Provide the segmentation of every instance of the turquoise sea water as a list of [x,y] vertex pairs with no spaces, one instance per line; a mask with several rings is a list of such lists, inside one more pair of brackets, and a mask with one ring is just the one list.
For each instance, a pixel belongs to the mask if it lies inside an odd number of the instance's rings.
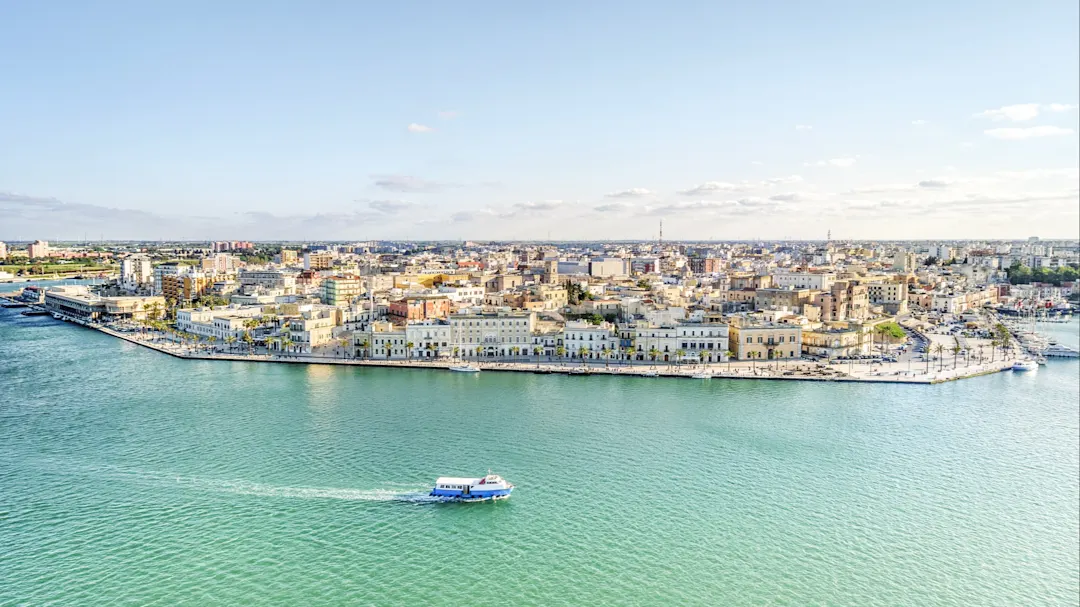
[[[480,374],[176,360],[79,327],[0,309],[0,605],[342,605],[346,604],[683,605],[1076,605],[1080,594],[1080,363],[1056,360],[1033,374],[1007,373],[933,386]],[[422,497],[438,475],[480,475],[490,468],[518,485],[512,499],[494,504],[431,504]],[[1080,342],[1077,324],[1053,327],[1062,342]]]

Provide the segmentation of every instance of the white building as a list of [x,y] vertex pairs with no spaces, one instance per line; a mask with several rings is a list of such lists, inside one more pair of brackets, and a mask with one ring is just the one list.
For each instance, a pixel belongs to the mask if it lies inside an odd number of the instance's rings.
[[438,290],[439,294],[444,295],[452,301],[459,304],[476,305],[481,304],[485,296],[486,290],[484,286],[469,286],[441,286]]
[[288,335],[292,344],[288,351],[303,353],[312,353],[314,349],[331,343],[333,339],[334,318],[328,316],[311,318],[305,317],[291,318],[288,327]]
[[278,270],[242,270],[239,275],[241,287],[247,288],[256,287],[262,287],[266,289],[279,289],[288,294],[295,293],[295,275],[282,272]]
[[773,285],[777,288],[808,289],[824,291],[828,291],[835,281],[836,277],[835,273],[829,272],[820,273],[800,272],[781,272],[773,275]]
[[[590,261],[589,266],[589,275],[597,277],[603,277],[614,276],[621,277],[630,275],[629,260],[622,258],[598,258]],[[560,273],[562,273],[561,263],[560,265]]]
[[607,349],[609,357],[615,357],[619,351],[619,340],[612,324],[606,322],[596,325],[581,321],[570,321],[565,324],[563,332],[563,343],[567,356],[573,358],[590,358],[597,359],[605,357],[603,352]]
[[501,358],[526,355],[532,350],[532,334],[535,323],[535,316],[532,312],[511,311],[508,307],[495,312],[454,314],[449,317],[451,343],[460,349],[463,356],[497,357]]
[[204,337],[213,337],[222,342],[229,337],[240,339],[246,330],[244,322],[264,315],[260,306],[239,307],[234,306],[211,309],[207,308],[191,309],[181,309],[176,311],[176,326],[178,330]]
[[131,255],[121,260],[120,265],[120,277],[122,287],[128,290],[134,290],[143,285],[151,283],[153,279],[153,269],[150,258],[144,255]]
[[966,310],[968,301],[966,296],[961,293],[957,294],[951,293],[938,292],[933,294],[931,306],[932,310],[949,314],[958,314]]
[[726,359],[724,353],[728,348],[728,326],[724,324],[712,324],[687,323],[676,325],[676,332],[679,350],[683,350],[685,359],[706,362],[720,362]]
[[406,345],[413,344],[409,355],[413,358],[433,358],[448,357],[453,355],[453,347],[450,323],[440,319],[408,323],[405,328],[406,338]]
[[640,320],[625,331],[630,339],[634,353],[634,359],[639,361],[654,360],[652,355],[655,351],[655,360],[666,362],[675,360],[675,352],[679,349],[679,330],[674,326],[657,326]]

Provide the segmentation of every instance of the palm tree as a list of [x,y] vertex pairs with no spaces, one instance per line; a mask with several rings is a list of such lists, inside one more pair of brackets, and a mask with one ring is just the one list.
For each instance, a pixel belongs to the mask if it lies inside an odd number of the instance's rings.
[[517,346],[513,346],[511,349],[511,353],[513,357],[517,357],[520,354],[521,348]]
[[410,341],[406,343],[406,357],[411,360],[411,354],[415,344]]
[[250,331],[246,331],[243,335],[243,341],[247,344],[249,349],[249,353],[253,354],[254,350],[254,340]]
[[351,342],[351,339],[347,337],[339,338],[339,343],[343,351],[343,359],[348,359],[348,352],[349,346]]
[[233,344],[237,341],[237,338],[232,335],[228,335],[224,340],[229,347],[229,349],[231,352],[233,348]]
[[612,352],[610,348],[606,346],[604,346],[601,351],[601,355],[605,360],[605,367],[609,366],[610,357]]
[[655,363],[660,353],[660,351],[654,346],[649,349],[648,354],[652,361]]
[[996,337],[990,340],[991,350],[991,362],[994,362],[996,359],[996,351],[997,347],[1000,343]]
[[958,356],[961,349],[958,345],[954,345],[950,350],[954,356],[954,370],[956,369]]
[[460,347],[456,346],[453,349],[453,355],[455,359],[459,358],[460,354]]
[[565,357],[566,353],[566,350],[564,346],[560,345],[556,347],[556,356],[561,358]]
[[215,343],[217,340],[216,336],[210,336],[209,335],[208,340],[212,350],[214,347]]
[[286,354],[291,352],[290,348],[293,346],[293,342],[287,335],[281,339],[281,347],[285,350]]
[[938,355],[939,359],[939,373],[943,368],[943,352],[945,351],[945,347],[941,344],[936,344],[933,349]]
[[578,350],[578,354],[581,359],[583,364],[584,364],[586,356],[589,352],[589,349],[585,346],[581,346]]
[[887,342],[887,336],[891,335],[889,327],[885,325],[879,325],[874,328],[875,333],[881,337],[881,351],[884,356],[885,351],[885,347]]
[[388,341],[384,343],[384,347],[387,359],[390,359],[391,355],[392,347],[391,343]]
[[723,354],[727,360],[729,373],[730,372],[732,359],[736,355],[735,352],[729,350],[725,350]]
[[676,350],[676,358],[677,361],[681,366],[682,360],[686,355],[686,350],[680,348]]
[[371,355],[369,350],[371,346],[371,342],[365,338],[360,344],[360,346],[364,356],[370,357]]
[[626,359],[628,363],[633,360],[634,352],[633,348],[628,346],[624,350],[624,354]]
[[540,364],[540,357],[543,352],[543,348],[538,345],[533,347],[532,352],[536,356],[537,368],[539,368]]

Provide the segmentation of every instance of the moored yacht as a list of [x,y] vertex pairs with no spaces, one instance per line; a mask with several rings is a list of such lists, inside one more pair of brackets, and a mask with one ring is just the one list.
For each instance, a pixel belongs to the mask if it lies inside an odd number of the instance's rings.
[[1034,371],[1038,369],[1038,364],[1035,360],[1029,359],[1017,361],[1012,365],[1012,370],[1021,372]]
[[444,477],[438,478],[430,496],[449,498],[455,501],[480,501],[505,499],[509,497],[514,487],[500,476],[489,472],[486,476],[478,478]]
[[477,373],[481,371],[480,367],[474,364],[468,363],[463,363],[459,364],[451,365],[448,369],[453,372],[473,373]]

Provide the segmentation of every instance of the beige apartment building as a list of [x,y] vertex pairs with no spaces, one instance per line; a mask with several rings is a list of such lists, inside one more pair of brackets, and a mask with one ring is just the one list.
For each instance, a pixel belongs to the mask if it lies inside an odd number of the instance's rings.
[[793,359],[801,357],[802,347],[802,331],[798,326],[764,322],[744,317],[733,316],[730,320],[728,331],[729,344],[728,349],[735,354],[735,360],[774,360]]

